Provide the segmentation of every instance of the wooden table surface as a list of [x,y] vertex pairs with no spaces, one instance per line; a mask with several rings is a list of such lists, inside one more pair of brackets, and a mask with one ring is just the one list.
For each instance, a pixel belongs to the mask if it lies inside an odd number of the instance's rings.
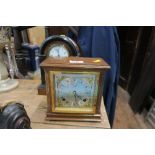
[[31,127],[34,129],[41,129],[64,128],[62,129],[69,128],[110,128],[109,122],[107,116],[104,105],[102,102],[101,111],[101,122],[81,122],[61,121],[46,121],[45,118],[46,114],[47,100],[46,96],[38,95],[37,92],[37,88],[40,82],[39,80],[19,80],[19,86],[13,90],[4,93],[0,93],[0,105],[11,101],[15,101],[23,103],[26,110],[31,120]]

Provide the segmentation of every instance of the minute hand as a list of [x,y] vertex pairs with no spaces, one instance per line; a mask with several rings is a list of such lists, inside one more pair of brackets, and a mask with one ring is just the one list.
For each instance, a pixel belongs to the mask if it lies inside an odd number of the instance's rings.
[[73,92],[75,99],[75,103],[78,104],[77,102],[77,98],[79,98],[81,101],[82,99],[79,95],[78,96],[76,91],[73,91]]

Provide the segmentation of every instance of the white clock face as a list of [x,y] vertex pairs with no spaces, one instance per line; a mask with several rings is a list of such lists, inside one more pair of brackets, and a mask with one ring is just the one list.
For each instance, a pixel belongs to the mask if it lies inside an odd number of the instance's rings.
[[49,54],[50,57],[58,58],[62,58],[69,57],[69,53],[67,49],[62,45],[60,46],[54,46],[54,47],[50,49]]

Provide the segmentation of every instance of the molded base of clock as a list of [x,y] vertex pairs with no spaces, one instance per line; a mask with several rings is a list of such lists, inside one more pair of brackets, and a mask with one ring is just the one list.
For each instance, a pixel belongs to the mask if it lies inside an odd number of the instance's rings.
[[51,113],[47,113],[46,118],[46,120],[51,121],[78,121],[82,122],[80,121],[84,122],[82,121],[87,122],[101,122],[101,114],[93,114],[95,115],[87,114],[65,114]]
[[38,87],[38,95],[46,95],[46,86],[42,84],[41,83]]

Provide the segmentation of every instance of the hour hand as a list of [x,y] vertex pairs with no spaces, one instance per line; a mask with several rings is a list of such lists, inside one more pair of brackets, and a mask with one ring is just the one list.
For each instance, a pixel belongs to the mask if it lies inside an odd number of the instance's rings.
[[73,91],[74,96],[76,96],[76,91]]
[[80,99],[81,100],[82,100],[81,96],[80,96],[75,92],[77,91],[73,91],[75,97]]
[[77,101],[77,95],[76,91],[73,91],[74,96],[75,100],[75,104],[77,105],[78,104]]
[[60,56],[59,49],[57,50],[58,56],[59,58]]

